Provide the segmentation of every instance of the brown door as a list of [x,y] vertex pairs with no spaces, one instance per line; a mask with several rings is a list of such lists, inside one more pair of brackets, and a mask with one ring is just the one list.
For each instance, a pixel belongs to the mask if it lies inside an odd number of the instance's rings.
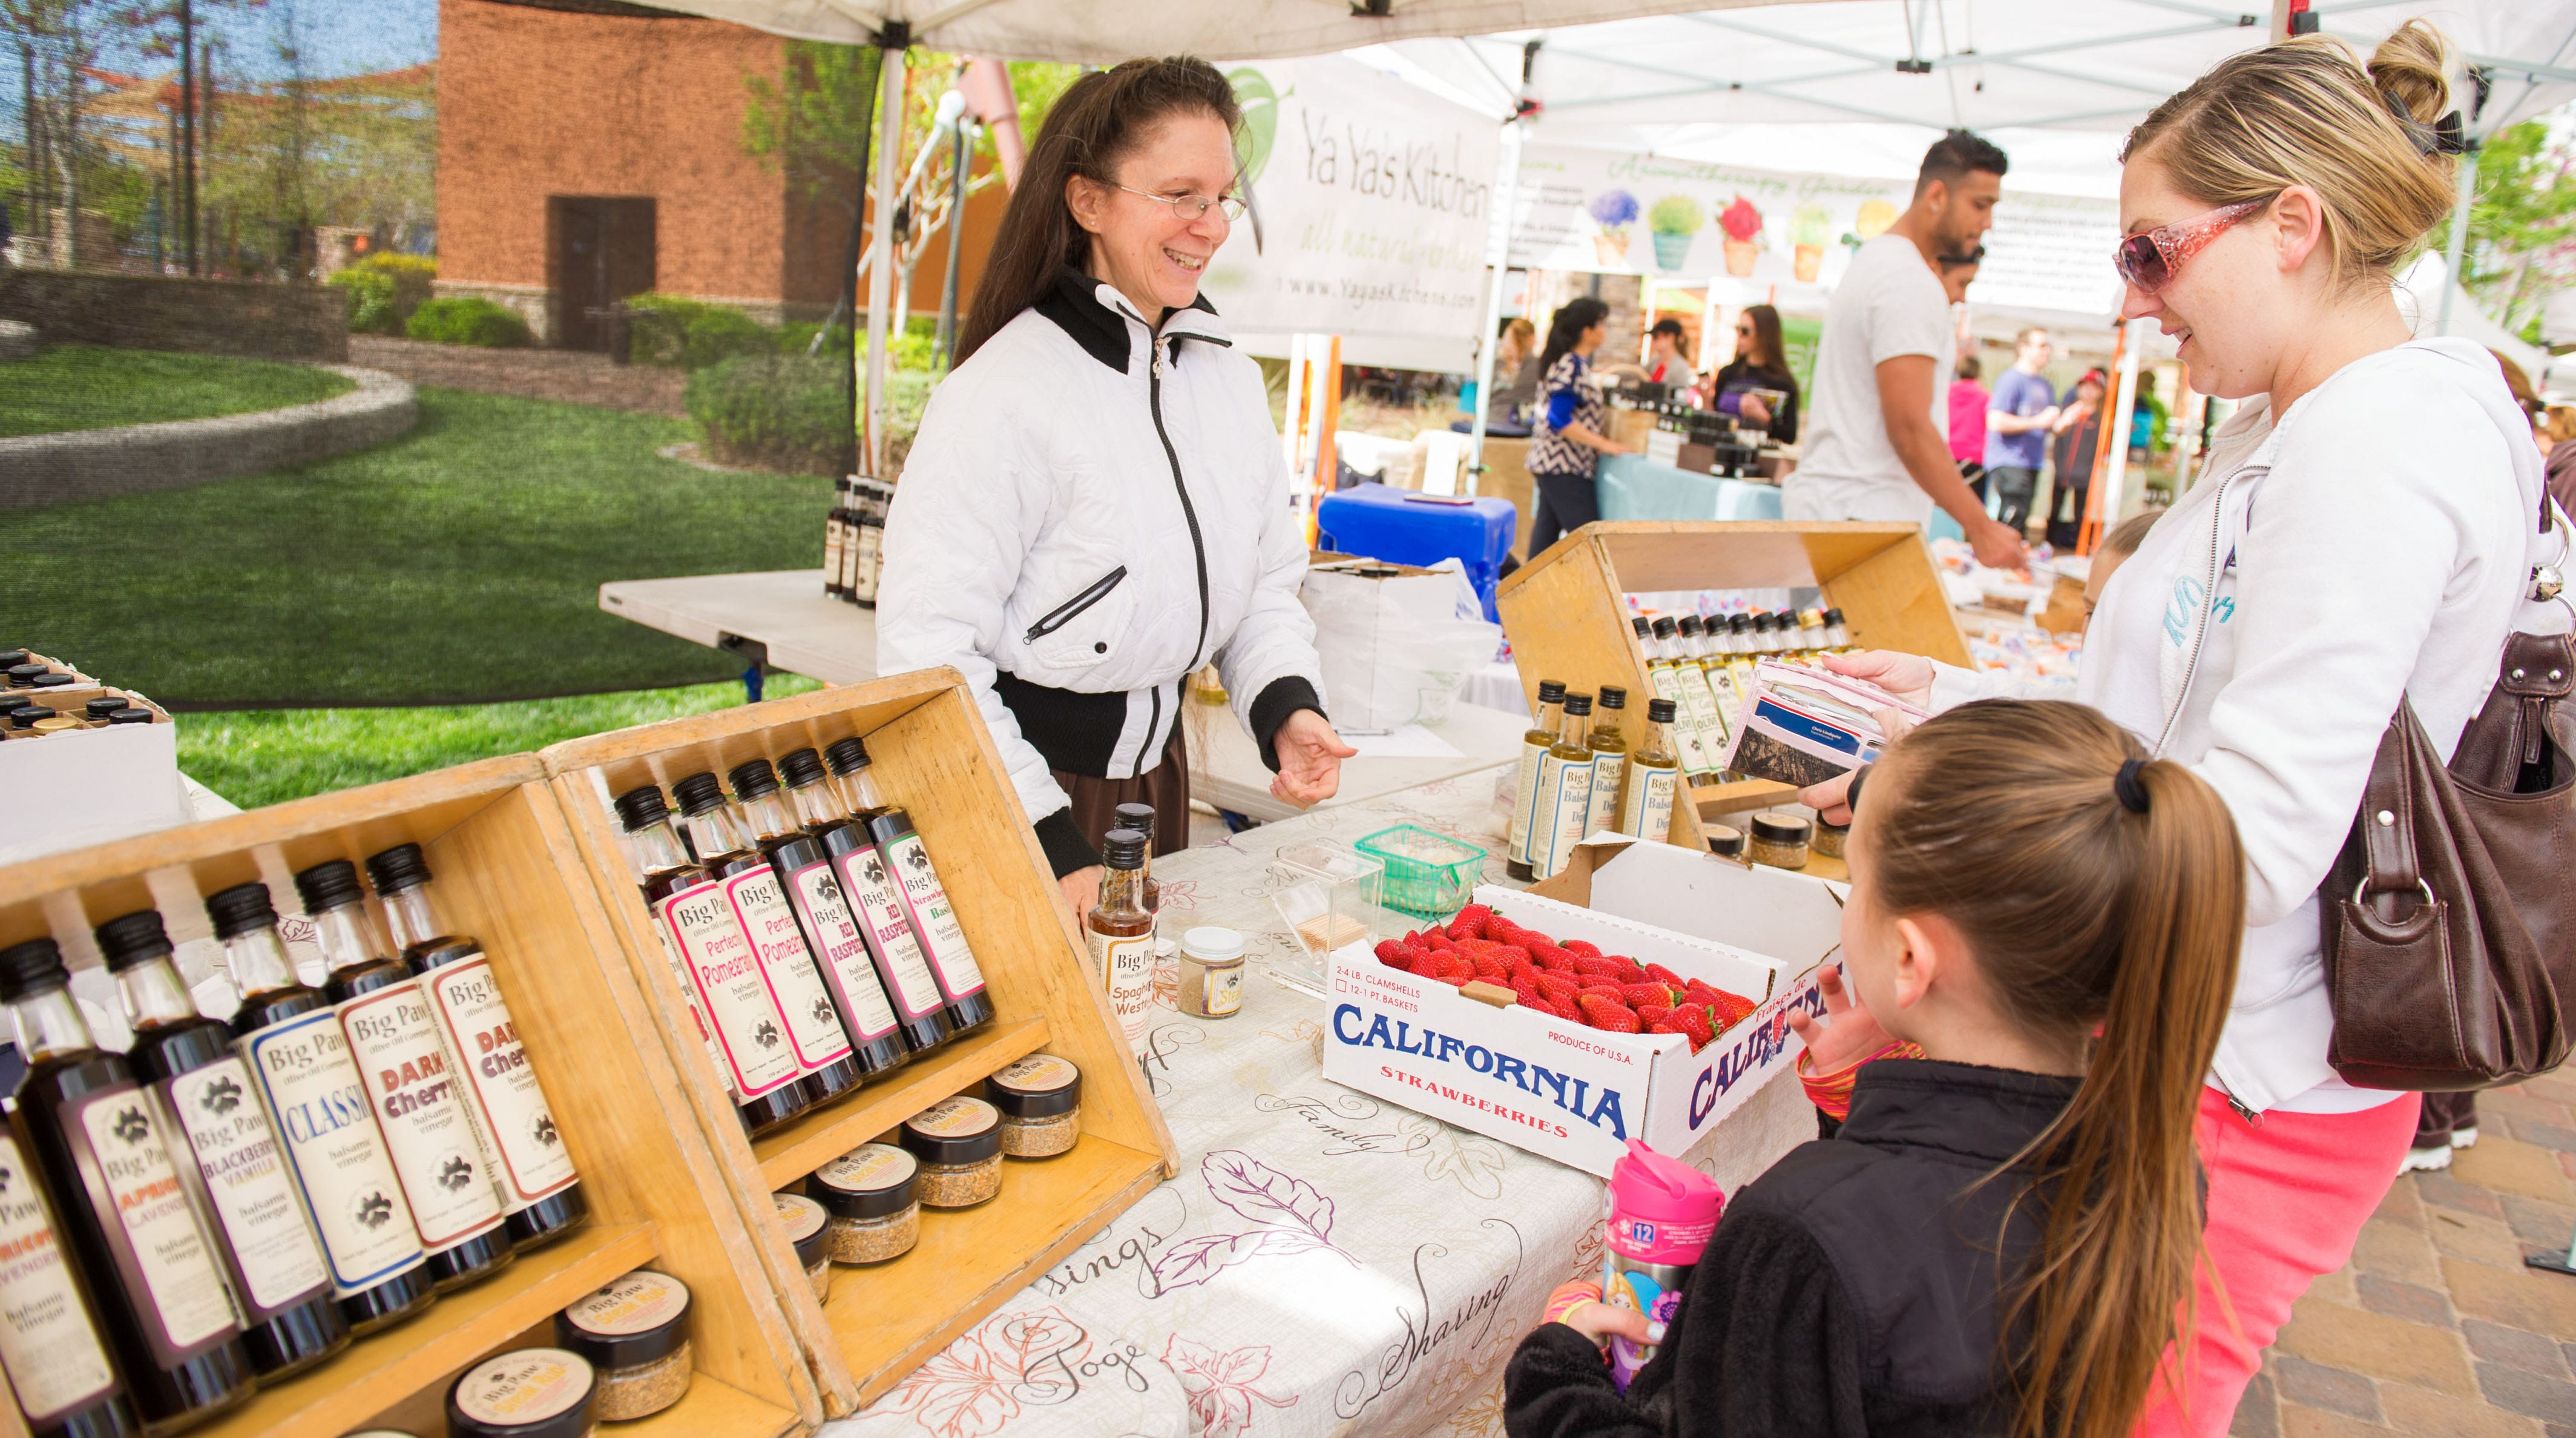
[[617,328],[607,322],[606,310],[620,300],[653,289],[656,275],[655,201],[651,198],[549,197],[549,286],[555,298],[555,344],[564,348],[603,351],[609,349]]

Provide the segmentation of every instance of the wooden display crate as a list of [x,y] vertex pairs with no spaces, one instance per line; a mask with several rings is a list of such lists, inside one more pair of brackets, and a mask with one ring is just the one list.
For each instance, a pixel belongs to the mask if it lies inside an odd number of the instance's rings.
[[[727,1163],[702,1137],[688,1092],[662,1051],[656,1005],[634,981],[618,935],[536,755],[519,755],[316,797],[0,868],[0,946],[51,932],[71,953],[89,953],[88,926],[139,907],[158,906],[178,930],[201,922],[200,896],[253,878],[266,882],[282,913],[297,906],[290,874],[333,857],[358,861],[406,839],[423,845],[438,882],[434,891],[446,920],[485,945],[579,1173],[590,1216],[570,1237],[522,1256],[496,1278],[440,1298],[419,1317],[357,1340],[327,1364],[272,1387],[196,1432],[226,1438],[328,1438],[366,1427],[384,1411],[432,1412],[452,1375],[479,1358],[539,1334],[565,1304],[627,1270],[648,1265],[684,1280],[693,1292],[695,1379],[683,1402],[633,1431],[758,1438],[803,1431],[821,1420],[821,1401],[762,1264],[761,1238],[742,1222]],[[18,1420],[10,1404],[0,1428]]]
[[[1851,640],[1867,647],[1906,651],[1967,668],[1974,666],[1919,527],[1898,523],[1598,521],[1567,536],[1501,582],[1496,602],[1531,710],[1541,678],[1563,680],[1571,691],[1597,691],[1602,684],[1624,685],[1631,695],[1621,727],[1633,748],[1645,737],[1645,699],[1654,695],[1643,648],[1634,634],[1625,597],[1631,593],[1818,586],[1827,606],[1842,608]],[[1703,848],[1706,825],[1724,816],[1778,804],[1796,792],[1789,784],[1753,780],[1694,787],[1689,804],[1675,803],[1670,842]],[[1839,861],[1818,859],[1808,871],[1822,874]]]
[[[689,1094],[832,1416],[872,1401],[1177,1170],[1170,1134],[1100,989],[1087,981],[1081,944],[977,707],[955,670],[939,668],[567,742],[541,754],[575,838],[591,866],[636,984],[651,996],[664,1052]],[[621,845],[611,797],[643,782],[668,786],[683,777],[854,736],[868,742],[873,780],[887,801],[910,812],[951,896],[998,1013],[992,1023],[773,1133],[749,1140],[696,1031]],[[989,1073],[1039,1049],[1066,1057],[1084,1073],[1080,1143],[1069,1153],[1042,1162],[1005,1161],[1000,1196],[971,1211],[924,1211],[919,1247],[892,1263],[836,1273],[829,1304],[818,1304],[776,1218],[771,1195],[948,1095],[975,1091]]]

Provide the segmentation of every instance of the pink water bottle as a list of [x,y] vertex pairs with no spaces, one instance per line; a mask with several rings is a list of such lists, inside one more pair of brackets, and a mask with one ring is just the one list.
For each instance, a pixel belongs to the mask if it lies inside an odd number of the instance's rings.
[[[1684,1284],[1712,1235],[1723,1203],[1713,1179],[1630,1138],[1626,1155],[1615,1162],[1609,1185],[1603,1302],[1642,1313],[1658,1325],[1672,1320]],[[1613,1336],[1609,1357],[1615,1382],[1622,1391],[1653,1354],[1655,1348]]]

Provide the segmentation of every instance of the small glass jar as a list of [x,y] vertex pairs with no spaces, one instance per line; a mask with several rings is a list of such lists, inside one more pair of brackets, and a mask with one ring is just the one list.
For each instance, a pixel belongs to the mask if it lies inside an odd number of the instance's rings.
[[500,1354],[477,1363],[456,1378],[445,1399],[447,1430],[452,1438],[587,1438],[596,1432],[595,1377],[591,1363],[574,1353],[556,1348],[528,1348]]
[[693,1368],[688,1329],[690,1291],[681,1280],[650,1270],[634,1270],[568,1306],[555,1317],[557,1344],[588,1362],[595,1371],[595,1417],[601,1421],[625,1421],[649,1416],[675,1404],[688,1392]]
[[1742,830],[1728,825],[1709,824],[1705,830],[1710,851],[1715,855],[1740,860],[1744,860],[1748,839]]
[[1800,816],[1779,811],[1768,811],[1752,815],[1750,839],[1745,853],[1754,863],[1790,870],[1802,869],[1809,860],[1812,826],[1810,821]]
[[908,1252],[919,1240],[919,1210],[916,1191],[919,1166],[912,1154],[888,1144],[865,1144],[819,1168],[808,1180],[807,1194],[828,1213],[826,1250],[834,1263],[865,1264],[885,1262]]
[[1815,822],[1814,834],[1810,844],[1811,854],[1840,860],[1844,858],[1850,825],[1837,825],[1819,818]]
[[803,1267],[818,1303],[827,1302],[831,1284],[832,1266],[829,1249],[828,1214],[820,1204],[804,1194],[777,1193],[773,1195],[778,1217],[794,1250],[799,1265]]
[[999,1113],[1001,1153],[1019,1159],[1044,1159],[1072,1150],[1079,1136],[1080,1072],[1070,1061],[1050,1054],[1034,1054],[1014,1062],[992,1075],[986,1083],[986,1097]]
[[946,1099],[906,1121],[901,1130],[902,1143],[921,1164],[915,1195],[922,1205],[945,1209],[967,1208],[986,1202],[998,1193],[1001,1181],[1001,1123],[999,1111],[986,1101],[960,1094]]
[[1239,932],[1220,925],[1189,928],[1180,944],[1177,1006],[1183,1014],[1218,1020],[1232,1016],[1241,1009],[1245,946]]

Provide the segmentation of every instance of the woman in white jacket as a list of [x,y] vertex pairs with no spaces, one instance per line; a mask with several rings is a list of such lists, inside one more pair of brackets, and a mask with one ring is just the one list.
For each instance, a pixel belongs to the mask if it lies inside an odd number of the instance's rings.
[[954,665],[974,690],[1024,807],[1077,919],[1098,895],[1098,841],[1119,802],[1153,803],[1159,850],[1187,847],[1187,771],[1180,720],[1186,677],[1211,659],[1276,776],[1272,793],[1304,806],[1333,794],[1346,748],[1327,722],[1312,625],[1297,596],[1308,562],[1261,376],[1198,293],[1199,279],[1243,206],[1234,189],[1236,102],[1224,78],[1203,60],[1136,60],[1079,78],[1051,110],[1030,152],[958,345],[962,361],[931,398],[888,518],[877,620],[879,672]]
[[[2307,36],[2231,58],[2159,107],[2128,141],[2122,185],[2124,316],[2156,319],[2203,392],[2247,401],[2216,437],[2205,474],[2109,581],[2089,629],[2077,696],[2192,768],[2226,800],[2249,860],[2248,914],[2232,1010],[2204,1097],[2197,1139],[2207,1175],[2207,1254],[2193,1328],[2180,1345],[2185,1399],[2154,1405],[2139,1432],[2222,1435],[2261,1355],[2313,1277],[2339,1269],[2395,1176],[2415,1130],[2418,1095],[2353,1088],[2326,1063],[2333,1021],[2320,966],[2318,888],[2349,831],[2380,736],[2403,698],[2446,757],[2493,685],[2508,631],[2563,632],[2566,617],[2522,604],[2530,565],[2556,553],[2537,525],[2545,503],[2540,464],[2492,357],[2466,340],[2414,340],[2392,297],[2390,271],[2449,208],[2452,182],[2443,43],[2430,28],[2411,21],[2362,66],[2337,41]],[[1827,662],[1940,708],[2004,693],[2010,683],[1883,651]],[[1804,796],[1838,810],[1843,780]]]

